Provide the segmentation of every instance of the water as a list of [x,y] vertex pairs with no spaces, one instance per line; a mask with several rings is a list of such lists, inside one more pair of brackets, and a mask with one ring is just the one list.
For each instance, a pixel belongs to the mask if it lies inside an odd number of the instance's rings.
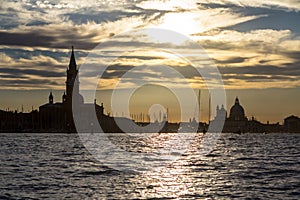
[[[159,199],[235,199],[257,198],[264,199],[300,199],[300,134],[245,134],[241,135],[231,134],[222,134],[214,150],[209,155],[202,157],[192,153],[184,155],[174,163],[159,171],[146,171],[142,173],[131,173],[116,170],[102,164],[93,157],[82,145],[77,135],[59,134],[0,134],[0,178],[0,199],[39,199],[43,198],[56,199],[62,199],[66,198],[75,199],[144,199],[148,198]],[[149,151],[149,146],[145,146]]]

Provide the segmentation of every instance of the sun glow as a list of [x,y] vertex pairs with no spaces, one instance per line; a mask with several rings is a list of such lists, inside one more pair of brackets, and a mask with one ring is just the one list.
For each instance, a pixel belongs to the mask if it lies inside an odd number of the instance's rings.
[[162,28],[178,32],[187,36],[188,36],[195,33],[201,32],[202,28],[201,29],[202,26],[200,22],[196,19],[200,16],[196,13],[192,12],[186,12],[184,13],[170,13],[166,15],[163,21],[164,22],[156,27],[161,28]]

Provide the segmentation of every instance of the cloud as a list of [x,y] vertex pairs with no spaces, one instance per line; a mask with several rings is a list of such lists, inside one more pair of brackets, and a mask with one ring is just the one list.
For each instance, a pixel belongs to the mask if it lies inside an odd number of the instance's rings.
[[224,75],[228,74],[243,75],[259,75],[269,76],[269,78],[274,78],[276,81],[276,76],[280,76],[299,77],[300,75],[300,69],[299,67],[300,63],[298,63],[291,65],[287,65],[283,67],[274,66],[270,65],[259,65],[255,66],[235,67],[225,67],[219,68],[220,72]]
[[66,74],[62,72],[58,72],[46,70],[28,69],[20,69],[4,68],[0,68],[0,73],[13,75],[15,76],[20,75],[20,77],[24,77],[24,75],[33,75],[37,76],[50,78],[53,77],[62,77]]
[[215,59],[217,65],[221,67],[228,66],[233,66],[237,67],[242,66],[263,64],[270,65],[284,66],[285,64],[297,62],[297,54],[300,50],[300,45],[297,45],[300,41],[296,36],[296,39],[290,30],[280,30],[280,31],[268,29],[264,29],[262,30],[255,30],[247,32],[240,32],[232,30],[224,30],[214,31],[214,35],[206,35],[198,37],[198,42],[209,54],[209,55]]
[[293,80],[297,80],[298,78],[294,76],[275,75],[269,76],[271,75],[260,75],[242,74],[231,74],[229,75],[223,75],[224,80],[228,80],[232,79],[239,80],[243,80],[249,82],[266,82],[264,83],[271,82],[276,82],[282,80],[292,81]]
[[172,11],[172,12],[192,10],[196,9],[197,5],[196,7],[195,1],[191,0],[179,1],[178,0],[174,1],[153,0],[149,0],[151,1],[143,1],[136,5],[139,7],[145,9],[151,9],[161,11]]
[[246,15],[259,15],[264,16],[259,18],[258,18],[229,27],[226,29],[238,30],[236,31],[247,32],[253,30],[265,29],[280,30],[289,30],[295,34],[299,35],[300,25],[297,19],[299,19],[300,15],[299,11],[280,10],[263,8],[244,8],[237,11],[241,12]]
[[79,2],[75,1],[64,1],[24,2],[8,2],[4,5],[0,5],[0,10],[3,12],[1,21],[2,30],[0,29],[0,45],[32,47],[63,48],[69,47],[72,44],[81,49],[89,50],[95,47],[102,40],[111,36],[136,27],[141,27],[146,24],[159,19],[166,12],[160,12],[156,10],[146,9],[138,7],[131,3],[129,4],[117,3],[115,7],[111,1],[109,7],[103,2],[96,3],[100,6],[95,6],[96,2],[92,1]]
[[229,58],[225,59],[227,60],[216,60],[214,61],[218,64],[228,64],[237,63],[241,63],[245,62],[248,58],[244,57],[231,57]]
[[[1,82],[1,88],[7,88],[11,89],[12,85],[19,89],[22,88],[30,89],[31,88],[37,88],[50,87],[50,85],[46,85],[46,83],[53,84],[52,88],[64,88],[64,83],[67,65],[67,58],[57,60],[51,56],[39,55],[30,55],[26,54],[26,58],[18,57],[20,58],[14,58],[4,53],[1,56],[0,72]],[[36,85],[32,84],[36,81]],[[48,81],[42,81],[46,79]],[[58,60],[64,61],[62,62]]]
[[[200,44],[209,54],[223,73],[225,81],[232,87],[236,87],[240,84],[247,84],[256,82],[260,83],[265,80],[268,84],[276,81],[291,80],[291,88],[298,84],[294,81],[299,75],[299,62],[300,42],[297,19],[300,6],[298,0],[289,0],[285,1],[273,0],[260,1],[256,0],[243,1],[233,0],[202,1],[198,3],[192,0],[184,1],[162,1],[158,0],[150,1],[105,1],[97,1],[89,0],[83,1],[56,0],[52,1],[5,1],[0,6],[0,35],[1,61],[0,75],[3,83],[12,84],[10,81],[14,78],[22,83],[24,87],[32,87],[30,80],[37,80],[50,76],[57,83],[61,83],[64,88],[65,71],[68,64],[70,46],[74,45],[76,49],[76,57],[79,64],[84,63],[84,58],[96,45],[101,44],[101,48],[112,51],[101,54],[98,58],[103,65],[108,58],[119,60],[114,64],[120,67],[110,67],[103,77],[109,86],[109,81],[121,77],[126,71],[134,66],[151,65],[162,63],[171,66],[193,82],[193,78],[198,83],[197,75],[194,69],[184,63],[154,55],[123,55],[120,59],[117,50],[129,47],[149,47],[155,49],[167,47],[176,48],[184,54],[193,54],[200,47],[196,45],[184,44],[177,45],[170,42],[155,42],[146,40],[141,36],[132,37],[128,36],[115,40],[110,37],[128,30],[143,27],[156,27],[170,29],[189,36]],[[146,78],[148,72],[139,74],[141,78]]]
[[[107,37],[109,33],[108,33],[106,28],[99,25],[93,24],[95,23],[90,24],[78,25],[76,26],[70,23],[64,23],[59,25],[57,24],[51,24],[46,26],[36,27],[20,27],[19,29],[10,31],[0,31],[0,41],[2,45],[12,46],[29,47],[42,47],[60,49],[66,49],[73,45],[81,49],[91,49],[95,47],[99,42],[101,38]],[[91,29],[92,26],[95,29]]]
[[0,41],[1,45],[15,46],[34,47],[42,47],[60,49],[65,49],[72,45],[76,46],[79,49],[83,49],[88,50],[92,49],[102,41],[108,38],[112,35],[114,35],[136,27],[144,25],[143,17],[134,17],[129,20],[125,18],[112,22],[102,23],[104,24],[98,24],[94,22],[88,22],[84,24],[76,25],[69,21],[56,24],[49,24],[42,26],[20,26],[14,29],[4,31],[0,31]]
[[198,39],[202,40],[206,40],[206,39],[210,40],[226,42],[232,43],[238,45],[239,43],[244,41],[249,42],[254,42],[271,43],[275,43],[275,44],[285,39],[287,39],[291,37],[291,31],[289,30],[279,30],[265,29],[262,29],[258,30],[254,30],[247,32],[241,32],[233,30],[225,30],[217,32],[216,33],[215,35],[208,35],[210,36],[199,34],[200,37]]
[[152,21],[158,20],[161,17],[165,14],[169,12],[170,11],[161,11],[153,9],[144,9],[135,5],[129,5],[131,6],[122,7],[120,11],[115,8],[107,10],[103,9],[95,8],[94,7],[81,9],[70,12],[63,14],[62,13],[62,17],[72,21],[75,24],[84,24],[89,22],[93,22],[99,24],[113,22],[124,19],[128,19],[128,21],[132,20],[132,18],[139,17],[146,24]]
[[272,8],[277,8],[295,10],[300,10],[300,2],[297,0],[287,0],[283,1],[279,0],[267,0],[263,1],[257,0],[249,0],[245,1],[239,0],[213,0],[215,1],[208,0],[204,0],[198,5],[202,5],[212,7],[222,6],[225,7],[230,7],[234,6],[241,7],[253,7]]
[[43,89],[47,88],[56,89],[61,89],[61,87],[58,87],[62,84],[61,83],[53,80],[47,79],[17,79],[13,78],[15,79],[5,80],[0,79],[0,84],[2,85],[1,89],[15,89],[16,87],[21,90],[24,89]]
[[42,35],[41,34],[37,32],[25,33],[10,33],[2,31],[1,33],[0,31],[0,43],[3,45],[12,45],[17,46],[15,45],[24,46],[30,46],[34,47],[39,46],[45,46],[49,47],[51,43],[52,43],[54,38],[50,36]]

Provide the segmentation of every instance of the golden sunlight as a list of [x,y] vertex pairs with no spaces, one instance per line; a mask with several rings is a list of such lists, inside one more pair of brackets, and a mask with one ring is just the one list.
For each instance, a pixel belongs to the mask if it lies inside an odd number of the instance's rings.
[[159,28],[162,28],[178,32],[187,36],[188,36],[195,33],[201,32],[201,31],[203,28],[200,22],[196,19],[199,18],[199,12],[195,13],[196,12],[186,12],[184,13],[170,13],[165,16],[163,21],[162,24],[158,25]]

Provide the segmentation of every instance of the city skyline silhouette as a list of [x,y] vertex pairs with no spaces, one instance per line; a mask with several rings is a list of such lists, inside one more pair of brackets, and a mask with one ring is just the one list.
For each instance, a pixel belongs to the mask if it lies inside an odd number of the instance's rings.
[[0,0],[0,160],[1,166],[0,199],[300,199],[300,105],[300,0],[201,0],[49,0],[45,1],[29,0]]
[[[76,132],[76,128],[74,122],[74,108],[82,107],[81,114],[88,111],[87,118],[90,112],[94,111],[89,109],[95,106],[95,111],[98,119],[96,123],[98,122],[104,131],[111,132],[122,132],[122,129],[115,123],[115,119],[132,120],[141,126],[157,122],[161,123],[166,122],[165,127],[158,131],[171,132],[178,131],[180,127],[178,123],[183,122],[187,123],[187,121],[179,121],[171,122],[171,120],[168,104],[167,111],[163,111],[159,110],[151,116],[147,113],[136,113],[133,105],[133,113],[130,113],[129,116],[124,116],[124,113],[104,113],[105,108],[103,104],[98,105],[95,98],[93,103],[87,104],[80,92],[80,87],[79,68],[76,63],[74,48],[72,45],[69,64],[67,70],[66,85],[66,89],[61,96],[61,102],[55,102],[53,94],[51,89],[48,99],[48,103],[39,106],[39,110],[33,110],[26,113],[23,109],[20,111],[1,110],[1,131],[16,132]],[[278,122],[273,124],[268,121],[265,125],[253,116],[247,118],[244,108],[240,103],[237,95],[234,104],[228,112],[222,103],[222,105],[217,105],[215,114],[211,116],[212,105],[208,105],[209,114],[208,123],[201,121],[201,90],[199,90],[199,95],[197,100],[199,105],[199,115],[189,118],[189,123],[197,123],[197,130],[205,131],[210,126],[218,123],[224,120],[223,132],[234,132],[238,133],[255,132],[300,132],[300,118],[293,115],[287,116],[282,124]],[[87,126],[84,131],[89,131],[93,128],[90,125],[91,121],[87,120]],[[129,131],[135,132],[135,128]],[[74,106],[74,101],[78,103]]]
[[[1,83],[0,90],[1,94],[0,109],[5,110],[31,111],[47,101],[48,94],[52,90],[54,97],[54,101],[59,101],[64,90],[65,75],[70,53],[70,46],[74,45],[76,49],[77,62],[79,66],[84,63],[87,55],[101,42],[103,47],[115,47],[101,56],[103,59],[122,56],[115,51],[128,47],[134,47],[139,48],[148,45],[154,47],[158,45],[153,42],[145,41],[142,36],[136,36],[136,42],[130,41],[126,38],[114,40],[115,36],[127,30],[155,27],[174,31],[189,37],[203,47],[220,71],[226,91],[228,104],[224,107],[230,108],[235,97],[239,96],[247,111],[247,116],[252,116],[265,123],[283,123],[283,119],[290,115],[300,116],[298,100],[300,98],[299,85],[299,24],[297,20],[299,18],[298,5],[293,2],[284,3],[274,0],[266,4],[250,1],[246,2],[230,1],[212,3],[208,1],[203,3],[173,1],[169,3],[158,2],[154,3],[139,2],[135,6],[130,0],[123,4],[116,2],[107,5],[103,2],[94,4],[88,3],[82,3],[72,6],[68,4],[45,2],[41,3],[27,2],[12,2],[3,4],[2,8],[4,15],[1,19],[3,23],[0,29],[1,59],[0,69]],[[208,121],[208,93],[203,81],[188,75],[194,73],[183,63],[175,60],[161,52],[138,52],[126,55],[116,62],[128,69],[132,66],[156,64],[160,61],[175,67],[182,66],[181,72],[185,72],[195,91],[201,88],[203,100],[202,116],[204,121]],[[96,98],[103,102],[109,113],[110,98],[118,73],[114,72],[107,76]],[[179,49],[186,54],[192,54],[195,50],[193,46],[187,46]],[[172,42],[176,43],[176,39],[165,37],[170,40],[164,43],[165,47],[169,47]],[[142,108],[135,113],[146,112]],[[120,70],[116,64],[115,70]],[[172,116],[178,116],[177,112]]]

